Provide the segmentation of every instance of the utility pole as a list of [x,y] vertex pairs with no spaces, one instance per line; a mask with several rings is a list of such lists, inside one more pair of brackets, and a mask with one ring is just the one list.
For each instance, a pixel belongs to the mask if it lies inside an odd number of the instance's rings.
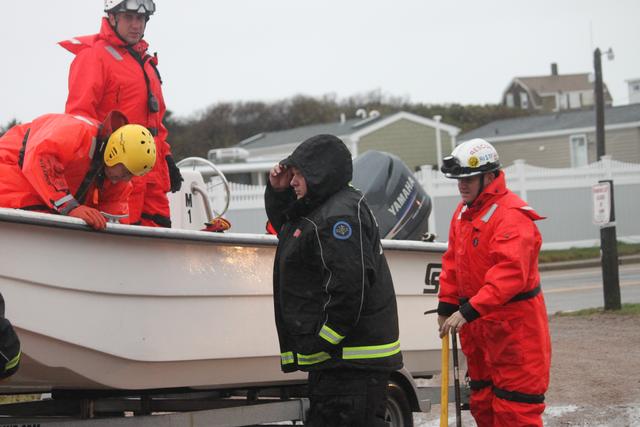
[[[614,194],[614,187],[613,180],[598,181],[601,183],[609,183],[610,187],[610,217],[608,222],[600,226],[601,254],[602,274],[603,278],[604,310],[617,310],[621,309],[621,301],[619,279],[617,244],[617,239],[615,223]],[[599,48],[595,48],[594,55],[595,87],[594,88],[595,94],[597,157],[599,162],[605,154],[605,130],[604,107],[604,97],[601,60],[602,54]],[[610,59],[614,56],[611,48],[606,53]]]
[[438,172],[442,166],[442,159],[443,155],[442,151],[441,132],[440,125],[442,117],[441,115],[436,115],[432,117],[436,123],[436,151]]
[[604,119],[604,97],[602,73],[601,58],[602,54],[599,48],[596,48],[594,52],[595,88],[594,86],[596,105],[596,130],[597,152],[597,160],[599,161],[604,154],[605,156],[605,142]]

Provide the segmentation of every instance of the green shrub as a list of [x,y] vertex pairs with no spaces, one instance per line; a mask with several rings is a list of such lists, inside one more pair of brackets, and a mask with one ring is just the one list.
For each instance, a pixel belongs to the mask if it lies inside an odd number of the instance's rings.
[[[551,250],[541,251],[539,259],[540,263],[581,260],[599,258],[600,256],[600,247],[589,247],[587,248],[572,248],[564,250]],[[618,242],[618,256],[640,254],[640,244],[631,244],[620,242]]]

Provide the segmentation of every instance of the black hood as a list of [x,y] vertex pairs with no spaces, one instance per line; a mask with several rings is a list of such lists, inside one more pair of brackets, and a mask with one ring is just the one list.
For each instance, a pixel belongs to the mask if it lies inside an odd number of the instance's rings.
[[293,166],[299,169],[305,179],[307,187],[307,195],[298,201],[312,209],[318,206],[328,198],[348,185],[352,178],[352,163],[351,154],[341,139],[333,135],[321,134],[307,139],[296,148],[290,156],[280,162],[281,165]]

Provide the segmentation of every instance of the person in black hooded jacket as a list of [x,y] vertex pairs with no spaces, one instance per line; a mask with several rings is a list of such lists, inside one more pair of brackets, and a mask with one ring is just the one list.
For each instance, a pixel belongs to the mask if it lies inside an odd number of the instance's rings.
[[361,193],[349,185],[352,175],[351,154],[342,141],[333,135],[317,135],[305,141],[270,171],[265,197],[266,214],[277,233],[279,241],[274,263],[274,293],[275,319],[281,351],[281,367],[284,372],[309,371],[309,393],[311,405],[306,422],[308,426],[364,426],[368,427],[383,426],[389,373],[402,367],[396,302],[391,275],[383,253],[376,221]]
[[18,370],[21,356],[19,340],[10,322],[4,317],[5,313],[5,303],[2,295],[0,292],[0,380],[8,377],[12,375]]

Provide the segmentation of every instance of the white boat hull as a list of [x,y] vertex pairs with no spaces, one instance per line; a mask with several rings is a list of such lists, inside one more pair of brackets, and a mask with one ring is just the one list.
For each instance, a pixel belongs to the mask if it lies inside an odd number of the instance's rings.
[[[37,391],[56,389],[154,389],[184,387],[223,388],[284,383],[304,379],[304,373],[281,374],[272,302],[272,265],[277,241],[273,236],[205,232],[110,225],[107,232],[92,232],[76,219],[0,208],[0,289],[6,301],[6,316],[12,321],[20,337],[24,356],[21,368],[15,376],[0,384],[0,392]],[[400,320],[400,338],[407,369],[413,373],[431,373],[439,370],[440,340],[437,335],[435,317],[422,315],[437,305],[435,294],[424,294],[427,265],[438,266],[445,245],[414,242],[383,241],[396,288]]]

